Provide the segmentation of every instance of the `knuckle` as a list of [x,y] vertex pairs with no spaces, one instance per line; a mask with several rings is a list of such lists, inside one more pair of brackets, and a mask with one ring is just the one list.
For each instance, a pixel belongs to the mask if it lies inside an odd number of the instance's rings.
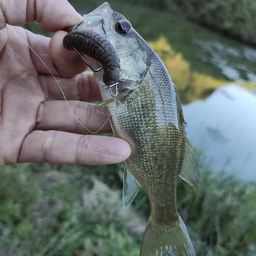
[[52,155],[53,143],[56,136],[56,132],[54,131],[50,132],[46,137],[42,146],[43,157],[43,161],[46,162],[50,163],[52,158]]
[[86,128],[90,129],[88,128],[91,128],[86,126],[89,124],[90,124],[93,117],[93,109],[92,105],[87,103],[81,102],[80,101],[76,103],[74,110],[74,119],[76,116],[76,120],[74,120],[75,124],[75,128],[76,132],[80,133],[84,133]]
[[90,156],[90,150],[89,152],[90,146],[90,136],[81,136],[79,140],[78,139],[76,154],[76,162],[79,164],[83,164],[85,160],[89,160]]

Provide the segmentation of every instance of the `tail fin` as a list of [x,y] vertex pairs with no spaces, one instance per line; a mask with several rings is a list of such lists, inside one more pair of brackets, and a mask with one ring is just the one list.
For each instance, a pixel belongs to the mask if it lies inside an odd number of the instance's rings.
[[149,218],[149,220],[144,236],[140,252],[140,256],[196,256],[196,253],[191,242],[190,238],[185,225],[183,221],[179,215],[179,220],[172,225],[168,226],[158,226],[152,225],[152,222]]

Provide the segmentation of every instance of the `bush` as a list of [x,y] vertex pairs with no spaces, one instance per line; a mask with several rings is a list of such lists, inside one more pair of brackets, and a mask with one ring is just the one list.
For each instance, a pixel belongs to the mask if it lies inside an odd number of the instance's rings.
[[169,4],[169,8],[173,9],[172,5],[174,4],[178,9],[182,10],[187,18],[202,24],[212,27],[216,29],[227,33],[234,36],[238,37],[244,41],[256,44],[256,2],[249,0],[212,0],[208,1],[196,0],[171,0]]
[[134,3],[139,3],[144,5],[153,6],[160,8],[169,10],[174,13],[178,15],[186,18],[200,24],[205,25],[240,39],[243,41],[256,45],[256,2],[252,0],[211,0],[207,1],[201,0],[158,0],[160,1],[152,0],[142,0],[138,1],[130,0],[128,1]]

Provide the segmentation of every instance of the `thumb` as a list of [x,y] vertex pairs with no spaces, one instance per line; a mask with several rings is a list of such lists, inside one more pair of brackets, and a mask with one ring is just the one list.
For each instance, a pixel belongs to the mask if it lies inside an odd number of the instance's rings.
[[9,0],[0,0],[0,29],[5,28],[6,24],[15,25],[22,25],[32,21],[36,21],[42,29],[53,32],[78,23],[82,20],[82,18],[69,3],[67,0]]

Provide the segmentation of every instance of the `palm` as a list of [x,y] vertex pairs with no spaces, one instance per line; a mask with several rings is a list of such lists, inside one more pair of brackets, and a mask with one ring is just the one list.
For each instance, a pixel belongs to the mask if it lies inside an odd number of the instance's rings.
[[[74,115],[89,129],[93,131],[98,130],[107,119],[107,115],[104,108],[96,108],[91,104],[81,101],[92,101],[99,100],[100,96],[96,85],[91,73],[84,73],[71,78],[64,78],[59,75],[63,73],[75,75],[75,71],[70,68],[57,65],[52,61],[51,48],[54,48],[53,43],[49,44],[49,39],[44,37],[36,36],[20,28],[8,26],[7,31],[8,39],[2,51],[0,61],[1,72],[0,87],[1,92],[0,135],[1,140],[0,149],[0,165],[31,161],[35,162],[66,163],[71,163],[78,162],[90,164],[100,164],[103,159],[96,156],[94,150],[98,151],[98,153],[111,156],[113,152],[109,152],[109,144],[104,144],[113,138],[94,136],[83,136],[74,133],[89,133],[75,120]],[[67,104],[63,99],[62,93],[49,71],[43,63],[44,63],[50,68],[52,73],[56,76],[60,86],[69,100],[70,111]],[[78,71],[85,68],[79,60],[73,60],[77,63],[72,66]],[[102,133],[111,131],[108,123],[101,129]],[[30,44],[36,51],[42,60],[28,48],[27,44]],[[88,144],[92,144],[91,148],[93,155],[87,150]],[[90,156],[86,160],[85,156],[86,154]],[[109,162],[114,161],[110,157]],[[61,66],[58,71],[57,66]]]
[[[100,95],[92,74],[84,71],[87,67],[77,55],[64,49],[62,42],[66,32],[58,30],[81,22],[81,17],[70,5],[68,1],[62,0],[50,1],[0,0],[0,165],[11,164],[22,162],[46,162],[59,164],[64,163],[99,164],[115,163],[126,159],[130,153],[130,148],[127,142],[117,138],[103,136],[81,135],[89,132],[77,122],[76,118],[90,130],[97,131],[106,121],[108,117],[104,108],[97,107],[87,102],[100,100]],[[43,29],[50,31],[58,31],[51,39],[33,34],[19,27],[14,27],[9,25],[5,28],[6,23],[14,25],[23,24],[33,19],[37,20]],[[101,132],[111,132],[110,126],[108,122],[102,127]],[[68,100],[67,104],[59,87],[60,86]],[[59,83],[58,87],[51,73],[55,76]],[[37,55],[32,52],[31,48],[35,50]]]
[[[8,38],[8,42],[2,52],[0,61],[1,73],[0,85],[1,95],[0,133],[1,143],[0,147],[1,147],[0,163],[4,163],[8,164],[17,162],[21,150],[22,144],[25,138],[36,126],[37,111],[41,103],[46,99],[39,81],[39,76],[29,52],[29,48],[25,45],[26,39],[26,35],[24,30],[20,29],[15,30],[13,27],[7,27],[7,34],[12,33]],[[18,34],[18,31],[23,33]]]

